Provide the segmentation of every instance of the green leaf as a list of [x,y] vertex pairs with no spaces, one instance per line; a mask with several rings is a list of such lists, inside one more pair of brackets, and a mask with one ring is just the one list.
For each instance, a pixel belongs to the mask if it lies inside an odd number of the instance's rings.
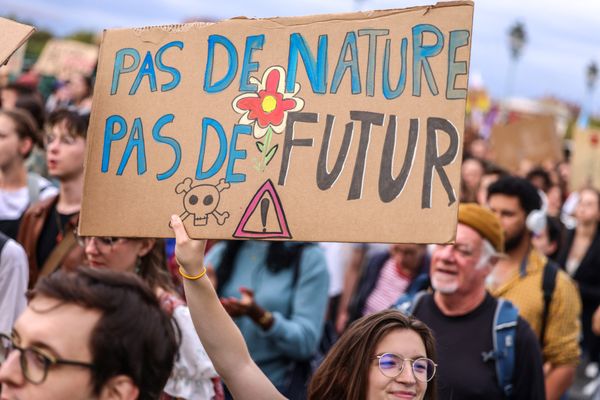
[[256,145],[259,151],[262,153],[264,148],[264,144],[261,142],[256,142]]
[[268,165],[276,153],[278,148],[278,145],[276,145],[270,149],[266,155],[265,158],[266,165]]
[[270,145],[272,140],[273,132],[273,131],[270,125],[267,130],[266,135],[264,140],[264,144],[266,149],[270,149]]

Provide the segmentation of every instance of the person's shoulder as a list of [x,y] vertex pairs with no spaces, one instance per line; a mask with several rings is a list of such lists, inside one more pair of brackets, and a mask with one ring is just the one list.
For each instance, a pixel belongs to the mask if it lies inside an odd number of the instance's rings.
[[54,205],[58,198],[58,193],[48,197],[33,204],[28,207],[23,216],[23,218],[38,217],[48,211]]
[[28,270],[28,260],[27,255],[23,247],[16,241],[10,238],[2,238],[6,241],[0,253],[0,260],[3,266],[7,266],[14,270],[19,269],[22,267],[26,270]]
[[579,291],[575,282],[568,274],[568,273],[561,269],[556,266],[557,270],[556,281],[556,289],[557,295],[562,296],[569,298],[575,297],[579,298]]
[[310,267],[311,269],[315,269],[327,271],[327,264],[324,251],[322,247],[317,245],[314,243],[302,243],[301,265],[305,267]]
[[[519,359],[527,358],[531,360],[538,360],[541,365],[542,351],[540,347],[539,338],[525,319],[519,316],[517,322],[515,337],[516,350],[516,354]],[[540,373],[542,372],[540,367]]]
[[37,179],[40,190],[39,199],[43,200],[59,194],[59,189],[49,180],[42,176],[35,174],[35,179]]

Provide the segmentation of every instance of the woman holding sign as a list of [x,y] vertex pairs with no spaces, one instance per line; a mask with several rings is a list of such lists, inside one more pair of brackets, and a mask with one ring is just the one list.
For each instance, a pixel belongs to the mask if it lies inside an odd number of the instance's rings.
[[90,266],[96,268],[105,268],[126,273],[134,273],[141,277],[154,291],[160,302],[161,308],[169,314],[177,324],[181,335],[178,354],[173,370],[162,395],[161,400],[175,399],[200,400],[208,400],[222,398],[214,396],[223,390],[213,366],[197,336],[192,325],[189,310],[181,298],[176,294],[166,267],[163,241],[154,239],[116,238],[110,237],[79,237],[79,243],[84,247],[87,260]]
[[[333,348],[313,377],[309,390],[309,400],[323,399],[380,400],[391,398],[418,399],[436,399],[435,379],[435,357],[434,339],[429,329],[414,319],[405,317],[399,311],[387,310],[361,319],[352,325]],[[184,281],[184,286],[192,317],[198,333],[217,370],[223,378],[235,399],[285,399],[257,366],[251,358],[240,331],[226,312],[209,280],[205,277],[207,270],[203,263],[205,241],[190,240],[179,216],[172,216],[171,223],[177,240],[176,255]]]

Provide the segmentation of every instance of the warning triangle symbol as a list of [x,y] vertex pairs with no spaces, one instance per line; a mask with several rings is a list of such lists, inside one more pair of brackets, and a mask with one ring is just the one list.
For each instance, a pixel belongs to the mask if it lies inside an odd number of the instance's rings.
[[[270,178],[261,186],[253,197],[246,209],[232,237],[241,238],[259,239],[278,238],[292,238],[280,199]],[[275,221],[272,220],[274,215]]]

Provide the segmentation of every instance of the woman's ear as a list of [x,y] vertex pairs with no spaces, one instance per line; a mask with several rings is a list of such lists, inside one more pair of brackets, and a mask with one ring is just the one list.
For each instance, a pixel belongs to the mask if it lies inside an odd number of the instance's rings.
[[156,243],[156,239],[150,238],[143,238],[145,239],[141,239],[141,244],[142,244],[138,252],[138,257],[142,257],[148,254],[153,248]]
[[27,137],[26,138],[20,139],[19,142],[19,152],[23,158],[32,151],[33,147],[33,142],[31,138]]
[[136,400],[139,396],[139,389],[130,377],[125,375],[117,375],[108,380],[101,390],[99,398],[101,400]]

